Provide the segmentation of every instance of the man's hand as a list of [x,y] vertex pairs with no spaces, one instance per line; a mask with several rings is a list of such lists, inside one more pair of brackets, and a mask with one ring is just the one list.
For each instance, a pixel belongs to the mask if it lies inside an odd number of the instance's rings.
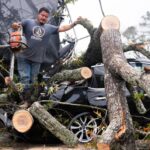
[[71,24],[72,26],[73,27],[80,23],[80,21],[81,17],[79,17]]
[[63,25],[59,27],[58,32],[63,32],[67,31],[71,29],[78,24],[79,24],[82,18],[83,17],[78,17],[75,21],[68,25]]
[[11,26],[14,30],[18,30],[21,26],[21,23],[16,23],[16,22],[12,24]]
[[8,76],[6,77],[5,78],[5,83],[7,86],[11,84],[12,83],[12,79]]
[[80,15],[74,22],[75,25],[79,24],[82,18]]

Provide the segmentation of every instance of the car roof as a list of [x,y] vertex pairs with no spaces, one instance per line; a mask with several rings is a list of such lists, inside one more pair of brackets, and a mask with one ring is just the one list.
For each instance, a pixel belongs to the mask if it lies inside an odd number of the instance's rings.
[[[145,67],[145,63],[146,65],[150,65],[150,60],[146,59],[143,59],[139,58],[137,59],[127,59],[128,63],[131,64],[137,64],[137,63],[142,65],[143,63]],[[104,65],[102,62],[101,64],[97,64],[92,66],[91,67],[94,72],[95,73],[93,74],[104,75]]]

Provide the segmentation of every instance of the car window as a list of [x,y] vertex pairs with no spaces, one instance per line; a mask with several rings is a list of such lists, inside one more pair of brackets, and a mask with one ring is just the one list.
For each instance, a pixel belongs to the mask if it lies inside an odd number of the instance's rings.
[[135,66],[133,66],[136,70],[141,72],[142,70],[142,63],[135,63]]
[[104,88],[104,65],[102,64],[99,64],[95,65],[91,67],[93,71],[93,74],[92,79],[89,84],[90,87],[100,88]]

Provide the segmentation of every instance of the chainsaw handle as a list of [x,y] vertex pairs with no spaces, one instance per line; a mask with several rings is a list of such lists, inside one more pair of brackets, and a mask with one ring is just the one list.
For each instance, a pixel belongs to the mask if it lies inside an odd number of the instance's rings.
[[0,49],[3,48],[1,49],[5,48],[9,48],[11,46],[9,45],[0,45]]
[[[21,42],[17,42],[13,41],[8,43],[11,45],[11,43],[18,43],[22,45],[22,47],[26,48],[30,47],[25,43]],[[15,49],[17,47],[13,47],[9,46],[13,49],[14,48]]]

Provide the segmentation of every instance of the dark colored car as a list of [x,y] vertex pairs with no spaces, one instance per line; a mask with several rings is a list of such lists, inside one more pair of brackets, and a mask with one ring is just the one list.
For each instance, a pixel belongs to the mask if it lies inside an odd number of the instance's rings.
[[[94,106],[98,108],[107,109],[107,101],[105,96],[104,79],[104,65],[102,64],[97,64],[99,65],[92,66],[93,75],[91,79],[85,84],[73,85],[62,85],[62,87],[55,93],[50,96],[50,100],[51,99],[58,101],[75,104],[79,104],[91,106]],[[84,109],[80,108],[80,106],[69,109],[70,106],[63,108],[63,110],[68,111],[73,116],[68,126],[69,129],[74,132],[74,133],[78,138],[80,142],[88,142],[92,139],[91,135],[86,134],[89,130],[93,130],[92,135],[101,133],[101,132],[105,127],[106,129],[107,119],[107,115],[106,111],[105,113],[101,111],[99,113],[103,114],[102,117],[104,118],[98,118],[93,112],[93,110]],[[135,104],[129,92],[126,88],[125,93],[129,106],[130,111],[133,118],[136,120],[140,121],[140,123],[145,124],[145,122],[149,122],[149,118],[144,120],[144,117],[150,118],[149,111],[146,112],[148,113],[143,114],[139,114],[136,108]],[[128,59],[128,63],[132,66],[138,71],[143,71],[144,66],[150,66],[150,62],[149,60],[133,59]],[[143,101],[148,111],[149,109],[149,98],[145,96],[145,98]],[[144,92],[143,90],[139,88],[141,92],[145,93]],[[61,107],[60,105],[57,105],[56,108]],[[138,118],[143,117],[142,121]],[[89,129],[89,125],[90,123],[90,127]]]

